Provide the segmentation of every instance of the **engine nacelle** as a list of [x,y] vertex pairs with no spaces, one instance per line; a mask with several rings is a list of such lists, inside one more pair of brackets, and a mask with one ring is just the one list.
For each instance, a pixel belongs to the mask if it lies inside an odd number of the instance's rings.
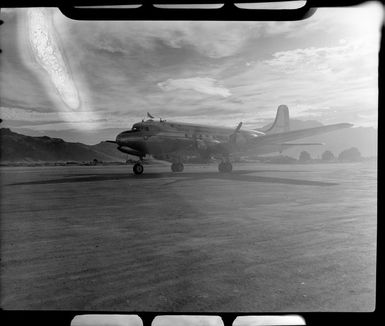
[[140,157],[144,157],[145,155],[145,153],[140,152],[128,147],[125,147],[119,146],[117,149],[122,152],[127,154],[136,156]]

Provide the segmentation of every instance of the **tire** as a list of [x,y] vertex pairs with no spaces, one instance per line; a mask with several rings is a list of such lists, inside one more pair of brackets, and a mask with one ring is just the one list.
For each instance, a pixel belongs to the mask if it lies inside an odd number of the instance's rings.
[[232,172],[232,164],[230,162],[226,162],[225,165],[225,172],[230,173]]
[[139,163],[136,163],[133,167],[133,171],[135,175],[140,175],[142,174],[144,170],[143,166]]
[[172,172],[182,172],[184,169],[184,167],[183,163],[172,163],[171,168]]
[[229,162],[221,162],[220,164],[219,162],[218,169],[220,173],[231,173],[232,171],[232,164]]
[[183,172],[184,168],[184,167],[183,163],[177,163],[177,172]]
[[218,164],[218,170],[220,173],[224,173],[225,171],[225,164],[226,163],[222,162]]

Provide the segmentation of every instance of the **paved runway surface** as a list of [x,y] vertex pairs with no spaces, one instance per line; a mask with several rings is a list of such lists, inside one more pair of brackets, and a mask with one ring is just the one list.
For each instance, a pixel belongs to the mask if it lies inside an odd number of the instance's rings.
[[376,201],[376,165],[372,162],[365,163],[293,165],[235,164],[233,174],[218,174],[216,165],[187,165],[183,173],[171,173],[166,165],[145,166],[145,174],[139,177],[132,174],[131,166],[1,168],[1,309],[58,309],[79,310],[196,312],[219,311],[247,312],[302,311],[369,311],[375,309]]

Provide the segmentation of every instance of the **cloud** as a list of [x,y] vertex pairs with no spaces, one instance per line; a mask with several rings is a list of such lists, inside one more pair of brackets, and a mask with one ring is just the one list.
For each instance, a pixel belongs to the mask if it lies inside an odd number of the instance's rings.
[[3,120],[23,121],[32,122],[38,122],[36,121],[45,122],[57,121],[76,122],[93,122],[101,120],[92,116],[93,112],[78,112],[75,114],[72,112],[39,112],[34,110],[17,108],[0,107],[0,115]]
[[363,42],[348,42],[344,40],[341,45],[329,47],[317,47],[301,48],[293,50],[277,52],[273,54],[273,59],[265,60],[262,62],[276,71],[286,73],[294,73],[305,72],[311,70],[312,73],[326,73],[351,68],[349,64],[354,59],[364,58],[373,51],[373,44],[368,45]]
[[75,38],[82,41],[79,46],[85,46],[90,49],[106,51],[113,53],[132,55],[138,49],[157,52],[164,46],[176,50],[181,49],[192,52],[211,59],[221,59],[236,55],[247,45],[248,41],[270,33],[279,33],[289,28],[290,23],[275,25],[271,28],[267,22],[214,22],[204,21],[198,22],[184,21],[180,22],[176,21],[169,22],[165,21],[144,22],[140,21],[132,22],[122,22],[116,21],[105,24],[100,28],[101,22],[81,22],[81,27],[79,22],[69,21],[58,15],[55,15],[55,24],[65,34],[64,39]]
[[288,104],[293,117],[310,118],[316,118],[325,123],[350,122],[354,123],[359,122],[353,112],[376,112],[378,91],[377,78],[378,56],[379,44],[374,38],[364,39],[346,39],[339,43],[340,37],[334,45],[318,47],[314,46],[274,52],[270,58],[257,61],[252,65],[238,72],[234,71],[232,76],[224,80],[235,98],[242,98],[244,108],[248,106],[254,107],[259,117],[264,117],[266,113],[281,104]]
[[84,130],[89,130],[98,128],[102,122],[107,120],[96,115],[92,112],[83,111],[75,112],[70,111],[50,112],[39,112],[34,110],[17,108],[0,107],[0,116],[3,120],[3,124],[10,126],[16,126],[28,127],[35,130],[41,129],[50,130],[59,130],[72,128]]
[[376,111],[371,111],[373,112],[368,111],[364,111],[361,113],[357,113],[357,117],[359,120],[359,122],[355,124],[362,127],[373,127],[377,128],[378,126],[378,112]]
[[165,91],[184,90],[193,90],[197,92],[205,94],[225,97],[229,97],[231,94],[229,90],[223,87],[218,86],[217,82],[214,78],[204,77],[194,77],[196,78],[176,79],[169,79],[163,82],[157,84],[161,89]]

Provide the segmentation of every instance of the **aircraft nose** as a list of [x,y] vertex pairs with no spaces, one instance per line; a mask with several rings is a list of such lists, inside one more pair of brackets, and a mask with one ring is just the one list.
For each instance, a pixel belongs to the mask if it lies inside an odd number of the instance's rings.
[[127,132],[122,132],[116,136],[116,143],[121,146],[128,146],[130,147],[135,144],[137,140],[131,133]]
[[123,136],[122,133],[119,133],[116,137],[116,142],[117,144],[121,144],[123,139],[122,140]]

